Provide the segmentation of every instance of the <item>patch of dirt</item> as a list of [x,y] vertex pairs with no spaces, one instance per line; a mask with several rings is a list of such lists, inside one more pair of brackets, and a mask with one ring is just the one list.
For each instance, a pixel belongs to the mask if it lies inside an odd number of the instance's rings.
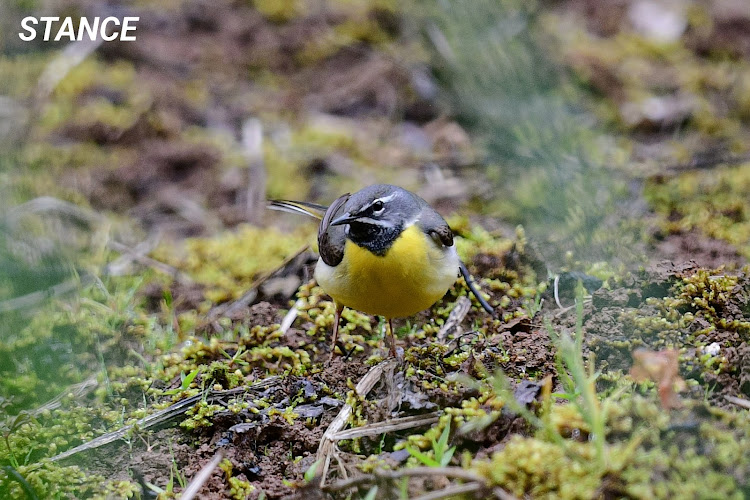
[[737,269],[748,263],[733,245],[724,241],[712,239],[694,230],[690,231],[664,235],[656,234],[650,250],[656,259],[663,260],[669,260],[674,262],[693,261],[700,267],[714,269],[723,266],[729,269]]

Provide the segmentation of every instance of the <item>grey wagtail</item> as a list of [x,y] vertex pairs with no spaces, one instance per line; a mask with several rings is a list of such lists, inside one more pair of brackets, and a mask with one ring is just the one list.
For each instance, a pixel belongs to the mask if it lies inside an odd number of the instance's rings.
[[333,298],[336,312],[334,321],[331,358],[335,349],[341,313],[345,306],[369,314],[383,316],[387,319],[391,356],[397,356],[391,322],[393,318],[408,317],[430,307],[442,297],[454,283],[460,269],[469,287],[485,310],[494,315],[493,310],[476,290],[467,270],[456,253],[452,230],[442,216],[417,195],[400,187],[384,184],[370,185],[353,194],[343,194],[328,207],[305,202],[282,200],[271,200],[269,208],[278,210],[302,213],[322,220],[318,230],[319,258],[315,270],[315,279],[324,291]]

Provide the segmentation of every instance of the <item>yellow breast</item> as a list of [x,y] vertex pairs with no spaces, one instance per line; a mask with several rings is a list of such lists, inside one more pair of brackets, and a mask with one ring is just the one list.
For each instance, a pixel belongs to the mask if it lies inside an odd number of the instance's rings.
[[455,281],[458,273],[458,258],[454,247],[441,248],[414,224],[403,231],[383,257],[379,256],[347,240],[342,262],[333,268],[320,260],[316,267],[315,277],[319,284],[337,303],[369,314],[385,316],[389,318],[410,316],[429,307],[442,297]]

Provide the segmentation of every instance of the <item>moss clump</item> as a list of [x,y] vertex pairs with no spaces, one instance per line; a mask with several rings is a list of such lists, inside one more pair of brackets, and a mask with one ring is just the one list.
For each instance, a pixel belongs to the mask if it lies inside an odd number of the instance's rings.
[[218,466],[225,472],[228,484],[229,484],[229,496],[236,500],[243,500],[249,497],[249,496],[256,488],[247,481],[242,480],[237,477],[233,476],[233,472],[234,466],[229,459],[224,459]]
[[746,257],[750,258],[750,199],[746,196],[750,186],[750,163],[731,168],[685,173],[669,180],[657,179],[651,180],[646,186],[644,195],[656,212],[662,216],[661,229],[667,234],[678,233],[695,230],[709,237],[722,240],[732,244]]
[[654,402],[635,397],[621,400],[615,409],[618,413],[610,427],[624,426],[624,430],[637,436],[641,443],[621,473],[624,493],[636,498],[673,498],[680,496],[695,498],[744,498],[743,493],[749,486],[750,458],[746,451],[750,441],[750,425],[743,415],[724,411],[694,403],[680,415],[675,415],[679,420],[670,419]]
[[66,450],[103,434],[119,423],[122,416],[121,411],[107,409],[106,407],[92,408],[84,407],[71,399],[66,402],[64,407],[52,411],[46,410],[11,432],[9,434],[7,443],[11,449],[7,449],[4,442],[0,447],[0,462],[12,462],[14,458],[23,465],[51,457]]
[[[48,462],[33,465],[18,467],[18,471],[26,480],[39,498],[86,498],[96,500],[102,500],[116,498],[135,498],[140,492],[140,487],[135,483],[128,481],[109,481],[100,475],[88,474],[76,466],[62,466]],[[10,481],[0,469],[0,493],[7,492],[8,496],[3,498],[27,498],[18,483]]]
[[[297,296],[301,303],[298,308],[302,319],[312,323],[312,327],[308,329],[307,334],[323,342],[332,330],[335,314],[335,309],[333,303],[321,288],[312,281],[301,286]],[[339,332],[340,339],[345,345],[347,349],[354,349],[367,342],[366,337],[371,337],[378,341],[379,331],[372,325],[377,319],[351,309],[345,309],[342,315]]]
[[308,240],[309,234],[301,229],[292,234],[284,233],[272,228],[260,228],[249,226],[242,226],[235,232],[228,232],[212,238],[193,238],[186,240],[181,248],[176,248],[172,245],[163,245],[153,252],[153,256],[187,273],[197,282],[206,286],[204,295],[212,304],[238,298],[250,288],[253,282],[261,273],[272,270],[279,266],[284,259],[300,249]]
[[270,21],[277,23],[286,23],[302,15],[304,7],[304,3],[299,0],[252,0],[254,7],[266,18]]
[[224,409],[224,407],[220,405],[207,403],[206,401],[199,401],[195,406],[186,412],[187,418],[179,425],[189,431],[194,431],[213,426],[213,422],[212,417],[216,412]]
[[55,89],[52,101],[46,106],[39,125],[43,131],[52,131],[61,127],[88,128],[96,125],[108,129],[113,137],[133,127],[138,119],[148,110],[151,104],[151,96],[144,92],[142,87],[135,84],[136,72],[132,64],[125,62],[106,64],[90,57],[73,69],[66,78],[61,81]]
[[[493,484],[499,485],[518,497],[578,499],[612,495],[636,498],[670,498],[685,496],[693,498],[741,498],[748,487],[747,471],[750,466],[750,459],[745,451],[750,439],[750,425],[742,416],[694,404],[680,415],[666,413],[652,400],[628,396],[606,406],[608,414],[607,437],[607,457],[604,468],[598,467],[592,442],[566,441],[565,446],[537,437],[513,436],[501,451],[494,453],[489,460],[474,460],[471,467]],[[676,426],[675,417],[687,423],[687,427]],[[554,413],[569,406],[553,408]]]
[[[530,496],[536,498],[584,499],[595,498],[601,482],[601,476],[593,472],[585,461],[575,459],[566,453],[565,449],[556,444],[543,441],[514,435],[502,450],[492,455],[491,461],[483,462],[475,461],[474,468],[493,484],[499,485],[518,497]],[[577,455],[584,459],[594,460],[593,448],[581,444],[575,446]]]
[[12,412],[39,404],[61,393],[68,385],[80,382],[98,370],[103,362],[111,362],[112,368],[127,362],[134,362],[136,358],[124,353],[113,354],[128,335],[131,317],[128,311],[133,305],[133,297],[122,289],[117,296],[104,294],[97,286],[83,289],[80,301],[66,304],[54,302],[42,307],[31,320],[22,327],[3,333],[0,343],[0,359],[8,361],[0,364],[0,397],[13,398],[14,407],[8,410]]

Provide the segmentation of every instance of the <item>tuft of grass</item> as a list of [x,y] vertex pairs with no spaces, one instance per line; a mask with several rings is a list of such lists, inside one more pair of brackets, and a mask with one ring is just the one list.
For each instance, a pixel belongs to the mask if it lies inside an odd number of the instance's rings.
[[432,457],[411,446],[406,446],[407,451],[414,457],[426,466],[433,467],[446,467],[450,462],[456,449],[455,446],[448,448],[448,442],[450,435],[450,419],[449,419],[438,440],[431,439],[432,449],[434,457]]

